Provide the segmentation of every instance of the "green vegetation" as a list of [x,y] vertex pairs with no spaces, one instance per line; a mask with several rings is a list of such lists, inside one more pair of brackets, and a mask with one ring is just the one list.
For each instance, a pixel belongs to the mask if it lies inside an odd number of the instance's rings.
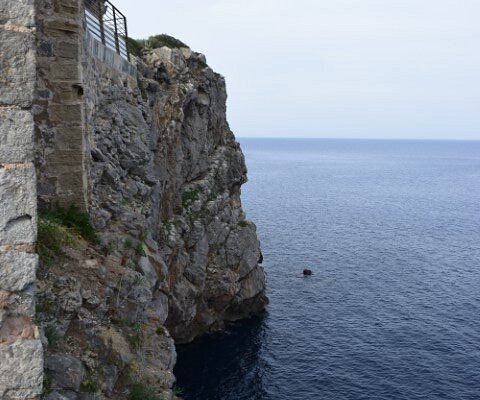
[[190,48],[186,44],[179,40],[169,35],[165,34],[159,34],[161,35],[150,36],[146,42],[146,47],[154,49],[156,48],[167,47],[172,49],[177,48]]
[[156,330],[156,334],[160,336],[166,335],[165,334],[166,332],[164,326],[158,326]]
[[64,253],[63,252],[62,248],[70,239],[66,230],[58,224],[47,219],[46,220],[41,214],[38,219],[38,235],[36,247],[37,252],[41,261],[45,266],[49,267],[53,264],[54,257]]
[[53,379],[52,372],[47,370],[48,371],[45,371],[43,379],[43,388],[41,396],[42,399],[46,397],[48,394],[52,392],[52,385]]
[[132,349],[136,349],[140,348],[143,341],[142,333],[142,329],[141,324],[137,323],[133,325],[133,332],[130,336],[129,334],[128,340]]
[[190,48],[187,45],[178,39],[166,34],[158,34],[160,35],[151,36],[147,39],[135,39],[128,37],[124,37],[130,54],[141,58],[144,48],[153,49],[164,47],[167,47],[172,49],[179,48]]
[[243,221],[239,221],[238,224],[241,227],[246,227],[248,226],[248,222],[245,220],[241,220]]
[[183,389],[175,385],[173,388],[173,394],[176,396],[181,396],[183,393]]
[[153,388],[143,383],[138,382],[132,384],[129,389],[130,392],[128,396],[128,400],[161,400],[161,398],[155,394],[155,392]]
[[71,229],[78,235],[90,242],[94,243],[98,240],[94,229],[92,225],[88,214],[80,211],[78,207],[74,205],[70,205],[67,209],[57,204],[51,207],[45,212],[40,215],[43,219]]
[[184,192],[182,196],[182,203],[184,208],[188,207],[189,206],[199,199],[199,195],[200,191],[197,189],[191,189],[191,190]]
[[127,45],[128,49],[130,53],[130,54],[134,55],[138,57],[141,57],[143,49],[145,48],[146,41],[142,39],[135,39],[128,37],[125,38]]
[[142,243],[138,243],[136,247],[135,248],[135,254],[139,257],[146,257],[147,255],[145,251]]
[[132,239],[128,238],[126,240],[125,238],[124,245],[124,249],[126,250],[130,250],[134,248],[134,243]]
[[172,222],[169,220],[168,219],[164,219],[162,222],[163,226],[165,230],[165,232],[167,236],[171,233],[174,226]]
[[86,375],[84,379],[81,384],[81,388],[85,391],[90,392],[96,392],[100,391],[101,387],[102,379],[98,376],[93,371],[89,371]]
[[51,314],[55,314],[58,308],[58,304],[54,301],[49,299],[37,299],[37,301],[35,305],[35,308],[36,314],[42,313]]
[[53,326],[49,326],[44,329],[45,337],[47,338],[49,346],[54,346],[59,342],[62,337],[58,332]]
[[80,212],[78,208],[72,205],[67,209],[57,205],[51,207],[45,212],[40,213],[38,219],[38,234],[36,250],[43,264],[48,267],[51,266],[55,257],[63,254],[63,248],[74,243],[76,237],[81,237],[90,242],[96,243],[97,239],[95,232],[90,222],[88,214]]

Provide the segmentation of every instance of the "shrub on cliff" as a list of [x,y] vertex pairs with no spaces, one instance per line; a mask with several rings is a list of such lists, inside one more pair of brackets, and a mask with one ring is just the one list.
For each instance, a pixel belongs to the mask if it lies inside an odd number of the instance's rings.
[[138,382],[131,385],[128,400],[161,400],[159,396],[155,395],[155,393],[153,388],[144,384],[140,382]]
[[90,222],[88,214],[82,212],[76,207],[72,205],[68,209],[57,205],[51,207],[46,211],[39,214],[38,219],[38,234],[36,250],[40,258],[44,265],[49,266],[53,263],[55,257],[59,255],[63,254],[63,248],[73,244],[78,236],[94,244],[98,240],[93,227]]
[[80,211],[75,205],[71,205],[67,208],[65,208],[57,204],[57,205],[52,206],[45,212],[41,214],[42,219],[72,229],[77,234],[86,240],[92,242],[96,242],[97,240],[96,234],[92,225],[88,214]]
[[145,40],[141,39],[135,39],[128,37],[125,38],[127,45],[128,49],[130,53],[138,57],[141,57],[143,49],[145,48],[146,42]]
[[166,47],[173,49],[174,48],[190,48],[186,44],[179,40],[169,35],[165,34],[158,35],[149,37],[146,42],[146,46],[153,49],[157,48]]
[[144,49],[147,48],[154,49],[163,47],[174,48],[190,48],[186,44],[179,40],[169,35],[165,34],[159,34],[161,35],[150,36],[147,40],[143,39],[134,39],[129,37],[125,37],[125,41],[126,41],[129,52],[134,56],[141,57]]

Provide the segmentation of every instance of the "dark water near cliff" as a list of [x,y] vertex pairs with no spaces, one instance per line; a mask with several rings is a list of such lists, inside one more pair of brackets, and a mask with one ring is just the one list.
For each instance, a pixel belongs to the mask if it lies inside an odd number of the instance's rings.
[[[242,145],[248,162],[250,182],[244,187],[243,202],[249,217],[257,223],[264,254],[271,304],[265,316],[231,327],[227,333],[213,335],[179,349],[178,385],[184,388],[186,399],[205,400],[278,400],[333,399],[404,400],[425,399],[480,400],[480,142],[293,140],[242,139]],[[306,267],[313,269],[314,276],[305,279],[300,272]]]

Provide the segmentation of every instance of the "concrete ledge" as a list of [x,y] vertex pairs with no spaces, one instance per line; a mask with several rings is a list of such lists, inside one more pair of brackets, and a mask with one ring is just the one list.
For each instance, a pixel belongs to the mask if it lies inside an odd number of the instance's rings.
[[33,160],[33,145],[34,125],[32,113],[16,109],[0,108],[0,160],[7,163],[21,163]]
[[96,58],[107,65],[119,71],[129,75],[133,77],[137,77],[137,70],[136,66],[118,54],[114,51],[108,48],[101,43],[97,40],[87,31],[85,35],[85,49],[89,52]]

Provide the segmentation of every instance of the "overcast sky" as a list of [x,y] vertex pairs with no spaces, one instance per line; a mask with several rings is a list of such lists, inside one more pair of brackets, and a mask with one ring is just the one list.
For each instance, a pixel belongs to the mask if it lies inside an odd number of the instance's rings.
[[128,16],[130,36],[139,38],[165,32],[177,37],[197,51],[204,53],[211,67],[226,77],[228,93],[228,116],[232,128],[238,136],[337,137],[362,138],[395,138],[480,139],[480,0],[187,0],[111,0]]

